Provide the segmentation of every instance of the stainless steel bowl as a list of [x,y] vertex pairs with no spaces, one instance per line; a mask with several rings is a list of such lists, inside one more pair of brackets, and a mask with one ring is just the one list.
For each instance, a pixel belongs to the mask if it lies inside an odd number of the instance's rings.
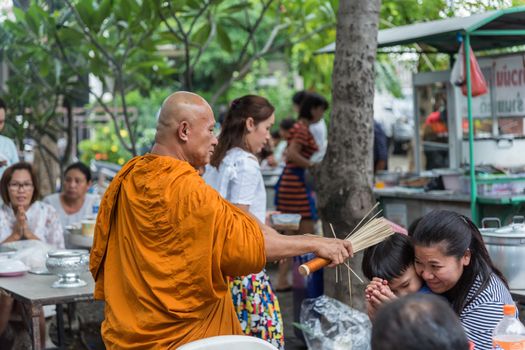
[[60,278],[53,283],[52,287],[57,288],[69,288],[85,286],[86,282],[80,279],[80,274],[88,271],[89,259],[89,252],[86,250],[73,250],[65,249],[63,250],[56,250],[48,252],[46,262],[46,266],[49,272],[56,275]]

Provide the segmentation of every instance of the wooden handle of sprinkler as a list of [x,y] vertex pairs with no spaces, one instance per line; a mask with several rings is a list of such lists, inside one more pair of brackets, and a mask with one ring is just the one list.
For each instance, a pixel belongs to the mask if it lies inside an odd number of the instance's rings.
[[331,261],[327,259],[317,257],[299,266],[298,270],[301,275],[306,276],[319,270],[327,266],[331,263]]

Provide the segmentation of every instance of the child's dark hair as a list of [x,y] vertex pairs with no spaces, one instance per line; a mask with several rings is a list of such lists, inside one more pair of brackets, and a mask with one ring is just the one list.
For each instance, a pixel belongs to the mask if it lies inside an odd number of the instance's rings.
[[389,281],[402,275],[414,261],[414,251],[413,246],[409,238],[405,235],[399,233],[395,233],[384,241],[366,249],[364,253],[362,265],[363,274],[370,280],[375,277]]

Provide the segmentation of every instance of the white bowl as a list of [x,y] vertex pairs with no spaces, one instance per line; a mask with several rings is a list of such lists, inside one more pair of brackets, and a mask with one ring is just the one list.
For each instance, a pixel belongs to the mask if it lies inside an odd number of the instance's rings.
[[301,218],[301,214],[275,214],[271,215],[271,224],[275,229],[282,230],[298,230],[300,224]]

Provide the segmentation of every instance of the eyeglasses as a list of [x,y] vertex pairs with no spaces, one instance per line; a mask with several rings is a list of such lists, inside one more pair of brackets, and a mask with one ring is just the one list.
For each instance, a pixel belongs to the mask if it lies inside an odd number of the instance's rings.
[[9,189],[14,191],[22,189],[25,191],[32,189],[34,187],[33,184],[28,182],[24,183],[13,182],[8,184]]

